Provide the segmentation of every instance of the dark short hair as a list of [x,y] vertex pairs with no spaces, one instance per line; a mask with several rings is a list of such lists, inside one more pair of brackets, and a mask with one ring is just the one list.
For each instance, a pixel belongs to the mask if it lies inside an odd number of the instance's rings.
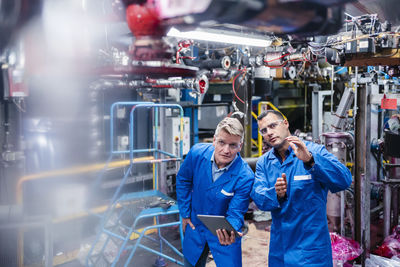
[[258,121],[261,120],[269,114],[271,114],[271,113],[275,115],[280,119],[285,120],[285,119],[282,113],[278,111],[274,110],[265,110],[267,111],[263,111],[257,118]]

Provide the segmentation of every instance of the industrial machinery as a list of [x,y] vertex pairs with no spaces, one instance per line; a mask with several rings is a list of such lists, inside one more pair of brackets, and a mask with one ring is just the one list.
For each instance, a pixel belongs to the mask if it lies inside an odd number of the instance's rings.
[[[101,254],[107,265],[132,261],[125,256],[127,246],[133,253],[142,246],[129,247],[137,237],[148,239],[135,228],[122,230],[127,220],[109,220],[133,208],[128,205],[139,192],[157,191],[157,195],[173,204],[175,180],[180,161],[194,144],[201,141],[211,141],[216,123],[225,116],[234,116],[240,119],[245,129],[243,156],[254,162],[265,150],[254,119],[262,110],[271,108],[282,111],[290,122],[290,130],[302,138],[322,143],[345,164],[350,168],[354,176],[354,185],[340,195],[330,195],[327,206],[330,229],[357,240],[367,254],[379,241],[372,229],[382,221],[385,236],[398,222],[398,125],[392,115],[399,113],[400,32],[396,1],[387,0],[368,6],[369,1],[331,0],[277,0],[228,1],[224,0],[193,1],[107,0],[58,1],[44,0],[0,0],[0,63],[1,67],[0,136],[0,266],[59,265],[70,262],[97,266]],[[109,261],[105,255],[111,244],[97,250],[97,245],[116,232],[123,241],[116,242],[119,254]],[[148,148],[155,153],[162,151],[178,156],[179,160],[148,159]],[[184,116],[171,109],[159,106],[156,117],[150,110],[157,105],[178,105],[184,109]],[[161,229],[162,222],[150,220],[150,228]],[[122,228],[109,230],[110,221]],[[131,120],[131,110],[135,110],[135,128]],[[133,156],[130,152],[139,147],[143,149]],[[156,214],[167,215],[159,206]],[[164,223],[178,226],[180,220]],[[173,205],[170,213],[177,214],[177,207]],[[134,163],[134,159],[146,162]]]

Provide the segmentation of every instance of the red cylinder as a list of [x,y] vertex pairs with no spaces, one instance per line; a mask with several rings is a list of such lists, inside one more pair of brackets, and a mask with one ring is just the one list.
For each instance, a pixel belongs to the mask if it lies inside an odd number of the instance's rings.
[[147,36],[164,36],[164,31],[161,26],[161,21],[155,9],[144,5],[138,5],[134,4],[127,7],[126,12],[126,17],[128,26],[132,32],[136,37]]

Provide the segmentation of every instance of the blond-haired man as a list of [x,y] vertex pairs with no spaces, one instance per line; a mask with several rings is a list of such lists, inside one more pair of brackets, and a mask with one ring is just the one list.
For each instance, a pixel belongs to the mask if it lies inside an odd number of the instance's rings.
[[240,122],[234,118],[225,118],[217,126],[213,140],[213,144],[197,144],[191,148],[177,175],[177,197],[184,230],[183,252],[185,259],[185,266],[190,267],[194,266],[199,267],[205,266],[208,253],[210,250],[217,266],[242,266],[241,249],[241,238],[235,238],[234,232],[228,233],[224,230],[217,230],[217,236],[213,235],[197,218],[197,214],[224,215],[233,227],[240,232],[244,221],[243,217],[248,208],[249,196],[254,180],[254,174],[248,165],[241,157],[239,153],[242,147],[244,131]]

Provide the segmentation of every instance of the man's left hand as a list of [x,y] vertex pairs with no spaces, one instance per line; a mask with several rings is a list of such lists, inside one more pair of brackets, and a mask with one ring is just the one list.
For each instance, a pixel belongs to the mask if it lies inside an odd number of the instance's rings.
[[301,160],[305,163],[309,162],[311,160],[312,156],[312,155],[308,150],[306,146],[298,137],[294,136],[290,136],[285,138],[285,140],[289,142],[289,144],[292,148],[297,158]]
[[[217,229],[216,231],[219,241],[221,245],[230,245],[235,242],[235,235],[234,231],[231,231],[230,236],[228,233],[226,230],[227,229]],[[243,236],[244,235],[240,232],[237,232],[239,236]]]

